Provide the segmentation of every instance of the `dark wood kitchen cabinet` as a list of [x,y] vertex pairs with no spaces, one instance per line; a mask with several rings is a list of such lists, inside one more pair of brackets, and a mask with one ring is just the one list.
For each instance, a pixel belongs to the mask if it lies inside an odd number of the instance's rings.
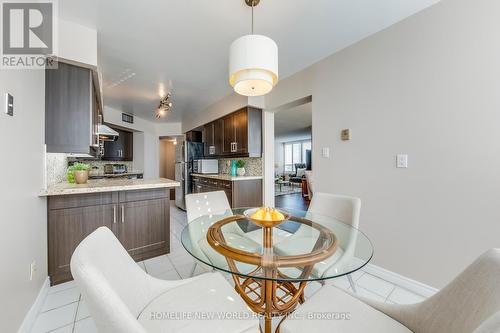
[[96,155],[99,144],[97,130],[100,109],[96,91],[98,84],[94,79],[94,72],[90,69],[59,62],[57,69],[46,69],[45,104],[45,142],[47,146],[47,152],[56,153],[72,153]]
[[222,129],[223,128],[222,119],[217,120],[212,122],[205,125],[204,124],[203,131],[204,156],[208,158],[213,158],[222,155],[223,138]]
[[52,286],[72,279],[69,265],[72,254],[80,242],[93,231],[102,226],[108,227],[117,237],[136,262],[160,255],[169,253],[169,189],[154,189],[57,196],[48,197],[48,267]]
[[101,159],[107,161],[133,161],[133,133],[129,131],[124,130],[111,126],[109,126],[119,133],[118,139],[115,141],[104,141],[104,154]]
[[262,206],[263,201],[262,192],[262,179],[258,179],[238,180],[234,181],[197,176],[192,176],[192,187],[194,193],[202,193],[216,191],[224,191],[232,208],[247,207],[257,207]]
[[203,126],[203,141],[205,145],[205,157],[262,157],[262,110],[251,107],[246,107]]

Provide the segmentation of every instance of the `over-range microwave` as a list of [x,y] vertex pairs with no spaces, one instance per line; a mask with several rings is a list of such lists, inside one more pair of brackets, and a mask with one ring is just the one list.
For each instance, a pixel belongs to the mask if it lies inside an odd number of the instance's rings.
[[203,159],[199,160],[194,160],[193,163],[193,173],[206,174],[218,174],[219,170],[218,169],[218,160],[214,159]]

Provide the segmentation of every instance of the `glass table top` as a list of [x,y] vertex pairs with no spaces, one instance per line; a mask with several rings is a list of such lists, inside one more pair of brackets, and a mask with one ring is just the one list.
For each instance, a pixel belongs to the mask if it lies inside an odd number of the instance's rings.
[[304,211],[285,209],[291,216],[289,220],[266,230],[244,216],[245,208],[238,208],[199,217],[188,223],[182,232],[181,241],[185,249],[196,259],[203,264],[221,271],[255,279],[298,282],[330,279],[348,274],[360,269],[372,259],[373,247],[367,236],[359,230],[335,218]]

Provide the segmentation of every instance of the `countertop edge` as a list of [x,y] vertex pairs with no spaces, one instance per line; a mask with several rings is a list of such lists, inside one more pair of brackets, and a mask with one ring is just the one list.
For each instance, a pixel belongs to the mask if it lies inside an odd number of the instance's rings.
[[192,176],[206,178],[223,180],[232,181],[256,180],[263,179],[263,177],[261,176],[236,176],[224,175],[204,174],[198,174],[195,173],[190,175]]
[[48,189],[44,189],[39,192],[38,196],[41,197],[58,196],[80,194],[110,192],[125,191],[147,189],[168,188],[172,188],[180,186],[180,183],[176,181],[172,181],[168,182],[149,183],[141,184],[111,184],[107,186],[85,187],[62,188]]

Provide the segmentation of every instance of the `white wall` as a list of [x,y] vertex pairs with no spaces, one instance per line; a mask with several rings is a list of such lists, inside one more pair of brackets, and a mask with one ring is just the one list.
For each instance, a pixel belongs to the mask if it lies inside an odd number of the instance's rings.
[[[392,27],[340,52],[281,82],[266,99],[266,107],[275,107],[308,94],[313,95],[313,150],[317,152],[323,147],[330,147],[332,156],[329,160],[313,154],[314,177],[319,191],[341,193],[362,197],[361,227],[373,241],[375,248],[374,264],[440,288],[487,248],[500,247],[500,211],[497,206],[500,195],[500,61],[500,45],[498,41],[500,2],[493,0],[443,0],[438,4]],[[409,169],[395,169],[395,156],[399,153],[409,153]],[[352,141],[340,141],[340,131],[344,128],[352,128]]]
[[133,136],[134,142],[134,170],[143,170],[145,179],[159,178],[160,153],[159,138],[162,136],[173,136],[182,134],[181,123],[160,123],[146,120],[135,116],[133,125],[122,121],[122,111],[108,107],[104,107],[104,122],[114,124],[135,131]]
[[[46,208],[46,200],[38,197],[38,193],[44,187],[44,155],[45,75],[44,70],[0,70],[0,140],[2,144],[0,162],[0,173],[2,177],[0,189],[0,261],[2,265],[0,277],[0,332],[16,332],[35,299],[47,276],[47,250],[46,237],[47,233]],[[8,92],[14,96],[14,117],[6,116],[4,109],[4,95]],[[38,268],[33,281],[29,281],[30,263],[35,260]]]
[[58,22],[58,57],[90,65],[97,67],[97,31],[75,23],[59,19]]

